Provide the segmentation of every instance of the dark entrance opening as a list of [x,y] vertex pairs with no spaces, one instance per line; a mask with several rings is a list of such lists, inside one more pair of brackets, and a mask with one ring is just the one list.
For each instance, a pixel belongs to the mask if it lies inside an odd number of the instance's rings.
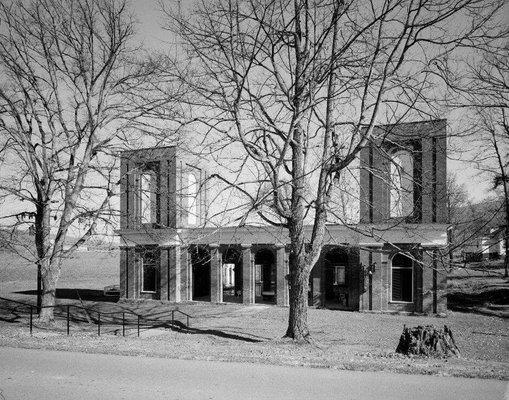
[[190,250],[192,265],[192,299],[199,301],[210,301],[210,252],[207,248],[200,246],[191,246]]
[[160,252],[157,246],[139,246],[136,250],[136,262],[138,266],[139,286],[140,298],[149,299],[153,299],[155,300],[160,298],[160,275],[159,271],[160,267]]
[[325,259],[325,306],[329,308],[345,309],[349,309],[350,305],[349,303],[348,278],[348,255],[346,251],[337,247],[327,252]]
[[276,300],[276,266],[274,252],[269,249],[261,249],[256,252],[255,257],[255,302],[258,303],[275,304]]
[[229,247],[223,251],[222,260],[223,302],[242,303],[242,291],[243,287],[242,276],[242,252],[240,249],[233,247]]

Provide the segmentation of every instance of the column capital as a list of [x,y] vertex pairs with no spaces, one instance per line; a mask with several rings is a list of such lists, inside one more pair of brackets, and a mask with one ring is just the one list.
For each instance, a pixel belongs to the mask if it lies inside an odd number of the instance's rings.
[[219,248],[220,244],[219,246],[219,243],[209,243],[208,245],[210,249],[215,249]]
[[434,243],[421,243],[420,246],[421,249],[426,250],[438,250],[442,248],[444,248],[445,245],[441,245]]
[[275,243],[274,246],[277,249],[285,248],[286,246],[286,244],[284,243]]
[[374,242],[370,243],[359,243],[359,245],[357,246],[361,247],[361,250],[368,250],[363,248],[367,248],[372,249],[378,248],[382,248],[384,245],[384,243]]
[[242,249],[248,249],[252,247],[252,244],[248,243],[241,243],[240,245]]

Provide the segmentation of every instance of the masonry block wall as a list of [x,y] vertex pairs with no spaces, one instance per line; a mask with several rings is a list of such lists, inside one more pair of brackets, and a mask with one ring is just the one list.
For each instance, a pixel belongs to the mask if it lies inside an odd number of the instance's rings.
[[[120,257],[120,281],[121,297],[128,299],[154,299],[174,302],[194,300],[218,302],[231,301],[244,303],[267,302],[281,306],[288,306],[288,238],[285,232],[266,233],[267,227],[235,227],[234,234],[227,228],[205,228],[207,208],[206,172],[181,155],[175,147],[130,150],[121,154],[121,226],[119,232],[123,239]],[[310,277],[309,305],[333,308],[390,312],[440,313],[446,310],[446,275],[437,268],[437,244],[447,218],[445,193],[446,181],[446,149],[445,120],[375,127],[373,143],[360,152],[360,221],[382,231],[389,232],[402,225],[405,233],[388,238],[376,237],[362,239],[348,227],[328,226],[332,232]],[[391,212],[393,191],[390,184],[393,174],[394,154],[403,151],[411,155],[412,200],[409,214],[393,217]],[[410,255],[410,264],[393,268],[394,256],[401,253]],[[231,263],[235,265],[235,284],[232,293],[231,280]],[[432,236],[422,235],[424,226],[431,226]],[[406,294],[395,293],[404,283]],[[263,251],[273,255],[261,262]],[[227,252],[233,249],[237,255],[234,261]],[[260,267],[269,274],[260,279]],[[271,284],[260,293],[260,287],[267,282]],[[431,238],[427,243],[422,243],[425,236]],[[151,255],[147,260],[143,257],[148,251]],[[415,233],[407,236],[408,228]],[[313,227],[305,226],[309,233]]]
[[140,207],[140,177],[144,172],[153,171],[156,179],[154,190],[155,204],[156,208],[152,227],[175,227],[177,222],[175,205],[177,201],[176,195],[177,191],[176,180],[176,147],[166,147],[122,152],[121,157],[121,176],[120,183],[121,199],[120,208],[121,216],[120,229],[139,229],[142,225]]
[[[381,247],[365,248],[360,251],[360,261],[365,270],[364,280],[361,284],[360,303],[359,310],[382,312],[405,312],[430,314],[445,313],[447,309],[446,288],[446,276],[445,271],[441,272],[437,267],[438,254],[436,249],[425,249],[399,245],[397,249],[390,245],[385,245]],[[412,264],[413,274],[413,301],[409,303],[391,301],[391,260],[397,252],[411,253],[414,260]]]
[[360,151],[360,159],[361,168],[360,177],[360,222],[365,223],[381,223],[390,220],[390,192],[391,180],[390,175],[391,155],[398,150],[408,150],[413,156],[413,180],[414,210],[407,222],[422,223],[447,223],[446,182],[446,120],[435,120],[423,122],[408,123],[375,127],[371,144]]
[[[121,172],[120,187],[121,195],[120,210],[121,214],[120,229],[161,228],[174,228],[190,226],[189,214],[191,205],[195,204],[193,211],[195,218],[191,226],[202,226],[206,220],[207,188],[206,181],[208,176],[203,169],[186,161],[185,157],[179,153],[175,147],[161,147],[121,152]],[[152,193],[153,220],[149,223],[141,220],[142,211],[140,207],[141,201],[140,195],[142,175],[152,171],[154,180],[150,189]],[[190,181],[190,175],[194,177],[194,181]]]

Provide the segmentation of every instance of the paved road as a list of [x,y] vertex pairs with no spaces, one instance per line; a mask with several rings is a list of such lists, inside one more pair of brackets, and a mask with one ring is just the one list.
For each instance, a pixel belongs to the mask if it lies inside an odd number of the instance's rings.
[[245,400],[280,399],[378,399],[406,399],[448,399],[474,400],[503,399],[507,394],[507,383],[501,381],[364,372],[360,372],[246,364],[162,359],[143,357],[130,357],[64,352],[7,348],[0,347],[0,389],[5,400],[24,399],[152,399],[225,399]]

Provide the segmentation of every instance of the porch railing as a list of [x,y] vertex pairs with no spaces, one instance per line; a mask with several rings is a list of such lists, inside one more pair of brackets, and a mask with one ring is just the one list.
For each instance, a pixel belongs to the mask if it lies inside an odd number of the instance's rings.
[[[115,325],[116,319],[121,321],[122,331],[122,336],[126,335],[126,328],[132,318],[126,318],[126,316],[133,316],[136,322],[137,336],[140,337],[140,329],[143,323],[152,323],[151,328],[161,324],[166,325],[166,322],[159,319],[148,318],[129,310],[125,311],[102,312],[91,308],[73,304],[60,304],[62,305],[44,306],[40,308],[51,308],[60,310],[65,309],[66,327],[66,333],[70,336],[71,308],[83,310],[90,316],[96,315],[97,333],[99,337],[101,334],[101,316],[111,317],[112,324]],[[12,312],[12,308],[4,307],[1,301],[22,306],[29,313],[29,324],[30,334],[32,337],[34,325],[34,311],[39,314],[39,307],[32,304],[6,298],[0,296],[0,308],[6,309]],[[190,328],[190,320],[192,316],[178,309],[173,309],[171,312],[171,321],[170,325],[172,329],[176,327],[175,314],[182,314],[186,319],[186,328]],[[121,315],[121,319],[116,317]],[[103,317],[103,324],[105,321]]]

